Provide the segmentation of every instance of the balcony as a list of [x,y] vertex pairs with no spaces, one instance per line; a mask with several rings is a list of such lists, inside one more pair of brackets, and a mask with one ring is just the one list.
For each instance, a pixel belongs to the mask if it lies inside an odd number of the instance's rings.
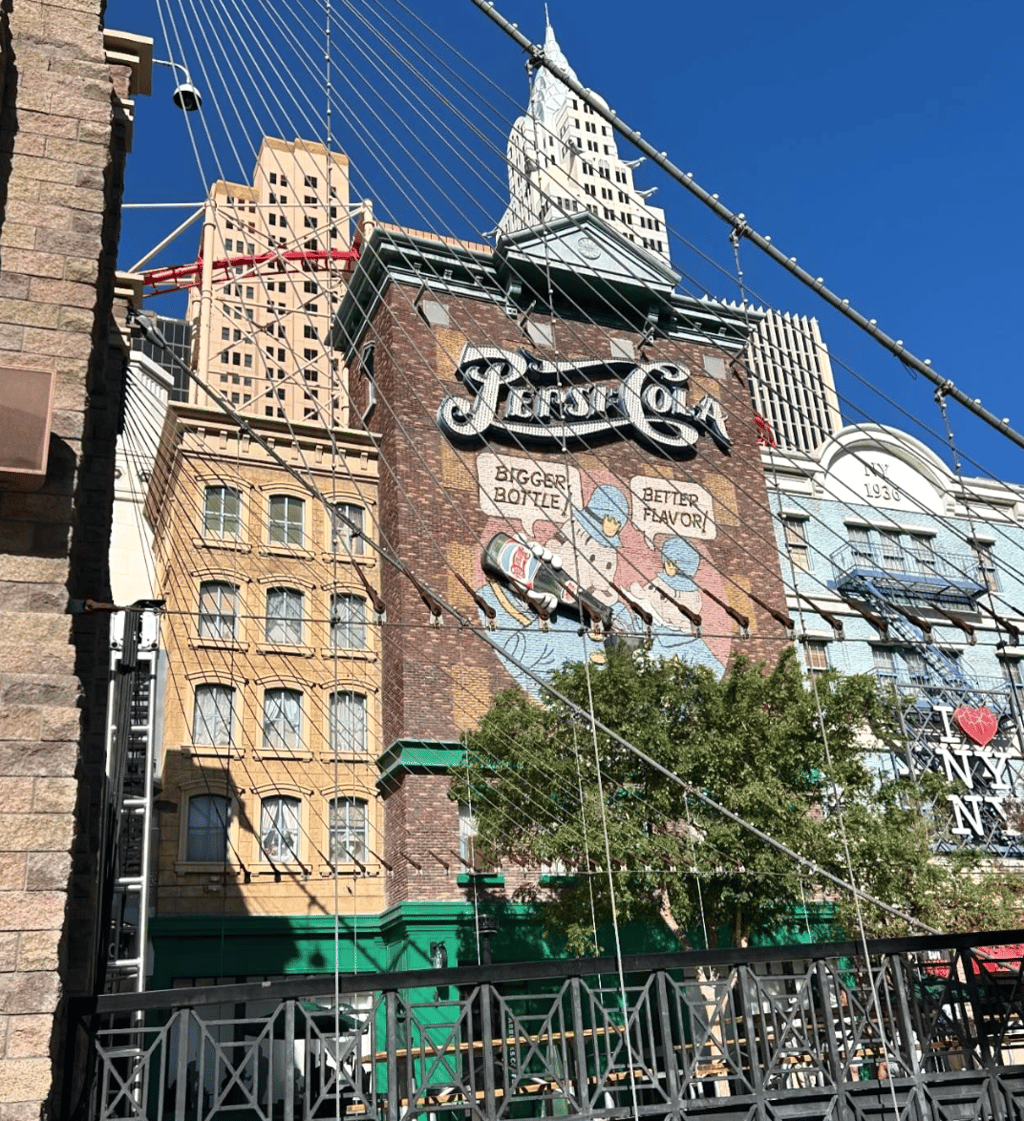
[[876,667],[872,673],[880,683],[892,687],[901,698],[916,700],[919,706],[928,707],[942,705],[954,708],[964,704],[975,706],[984,705],[990,709],[998,716],[1011,712],[1011,685],[1004,677],[979,677],[963,674],[961,682],[951,678],[947,681],[934,672],[910,672],[900,669],[886,669]]
[[952,606],[970,606],[987,589],[977,556],[916,551],[893,546],[858,544],[843,546],[831,555],[836,591],[855,595],[863,592],[868,582],[880,592],[901,600],[930,601]]

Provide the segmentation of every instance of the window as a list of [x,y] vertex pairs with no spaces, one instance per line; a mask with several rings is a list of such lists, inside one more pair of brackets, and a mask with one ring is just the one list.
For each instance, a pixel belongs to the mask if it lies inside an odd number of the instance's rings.
[[315,326],[306,323],[303,328],[303,337],[309,339],[317,339],[318,335]]
[[900,532],[893,530],[879,530],[882,566],[886,570],[892,572],[903,572],[905,567]]
[[344,797],[332,799],[330,803],[329,819],[330,837],[330,858],[333,862],[343,864],[366,859],[367,804],[364,800]]
[[266,638],[268,642],[292,645],[301,645],[303,638],[303,594],[298,590],[287,588],[272,588],[267,591],[266,602]]
[[364,753],[367,749],[367,704],[365,694],[348,691],[338,691],[331,695],[330,706],[329,746],[332,752],[345,752]]
[[923,655],[917,651],[904,648],[902,654],[911,682],[917,685],[926,684],[930,681],[929,667]]
[[340,593],[332,595],[331,610],[331,645],[333,649],[365,649],[367,644],[366,639],[366,602],[361,596],[345,593]]
[[184,861],[195,862],[224,863],[227,859],[228,851],[228,826],[230,818],[230,802],[226,796],[205,794],[192,796],[189,800],[185,853]]
[[978,572],[979,578],[987,590],[994,592],[1001,591],[996,567],[992,552],[992,544],[974,540],[972,545],[978,561],[979,570]]
[[892,648],[881,646],[872,646],[873,667],[878,675],[884,677],[894,678],[896,673],[894,654]]
[[1021,658],[1000,658],[1000,664],[1003,676],[1008,683],[1020,689],[1024,683],[1022,681]]
[[937,558],[932,546],[932,538],[928,535],[916,533],[908,534],[909,542],[909,550],[914,559],[914,563],[917,571],[928,574],[934,574],[937,567]]
[[304,217],[304,228],[311,229],[315,229],[317,226],[317,222],[316,217],[308,215]]
[[332,529],[332,550],[337,553],[350,554],[354,556],[362,556],[364,552],[364,542],[362,536],[364,525],[364,511],[362,507],[346,503],[339,503],[334,506],[334,513]]
[[870,563],[872,558],[869,530],[865,527],[848,526],[848,537],[855,560],[859,562],[864,561]]
[[269,539],[271,543],[299,546],[303,545],[304,500],[288,495],[272,495],[269,501]]
[[311,188],[316,189],[318,185],[318,180],[316,176],[304,175],[304,186]]
[[829,669],[828,652],[828,645],[827,641],[812,639],[806,639],[804,645],[806,663],[810,674],[817,675]]
[[786,547],[793,564],[800,569],[809,570],[808,550],[806,535],[805,519],[791,516],[783,516],[782,520]]
[[238,588],[230,583],[218,581],[205,581],[200,584],[198,630],[199,637],[206,639],[234,639],[236,634]]
[[266,689],[264,700],[263,725],[263,748],[296,750],[301,746],[302,718],[302,695],[300,691],[284,688]]
[[477,865],[476,854],[476,839],[478,830],[477,819],[471,812],[468,804],[460,803],[458,807],[459,821],[459,856],[467,864],[475,869]]
[[203,532],[204,537],[224,539],[237,539],[240,535],[241,493],[234,488],[223,486],[209,486],[205,488]]
[[261,805],[260,837],[262,852],[269,861],[299,862],[300,798],[285,796],[274,796],[263,799]]
[[195,692],[192,743],[198,745],[214,745],[229,746],[232,742],[232,727],[234,691],[233,687],[221,684],[201,684],[196,686]]

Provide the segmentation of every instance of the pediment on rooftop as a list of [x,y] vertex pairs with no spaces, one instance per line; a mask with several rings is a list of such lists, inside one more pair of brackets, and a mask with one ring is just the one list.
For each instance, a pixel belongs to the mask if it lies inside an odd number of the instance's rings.
[[500,278],[526,280],[550,273],[563,283],[566,277],[577,277],[585,284],[610,284],[617,288],[639,288],[668,297],[682,276],[660,258],[623,237],[605,221],[587,212],[581,212],[536,227],[504,235],[498,241],[493,258]]

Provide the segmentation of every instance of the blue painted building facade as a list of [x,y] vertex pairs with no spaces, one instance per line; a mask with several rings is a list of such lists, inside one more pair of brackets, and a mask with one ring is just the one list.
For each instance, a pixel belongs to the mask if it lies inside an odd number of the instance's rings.
[[1022,679],[1024,668],[1024,487],[957,475],[925,445],[897,429],[865,424],[845,427],[811,454],[764,447],[763,456],[791,615],[805,666],[811,675],[832,666],[844,673],[870,673],[895,690],[906,743],[906,755],[888,760],[891,767],[938,771],[960,784],[961,792],[949,798],[952,832],[1001,856],[1024,857],[1024,841],[1007,819],[1007,800],[1022,797]]

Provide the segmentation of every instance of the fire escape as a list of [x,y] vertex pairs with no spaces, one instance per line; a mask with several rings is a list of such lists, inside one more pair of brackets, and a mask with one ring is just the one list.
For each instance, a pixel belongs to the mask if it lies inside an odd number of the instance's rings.
[[[972,792],[975,780],[984,785],[985,769],[976,759],[970,761],[953,715],[958,709],[989,710],[998,729],[990,747],[998,751],[1008,747],[1016,720],[1008,684],[1004,679],[979,679],[964,671],[956,656],[941,649],[934,634],[934,625],[959,627],[973,645],[975,628],[962,614],[973,615],[983,609],[982,597],[988,594],[988,586],[977,556],[940,554],[920,540],[905,548],[900,535],[882,533],[880,541],[856,540],[832,553],[835,590],[878,629],[885,642],[884,650],[900,653],[901,667],[890,653],[890,666],[876,664],[875,674],[894,691],[907,744],[907,758],[898,762],[917,772],[945,770],[948,778],[969,778]],[[987,847],[1002,854],[1024,852],[1019,838],[1005,832],[1006,822],[990,801],[978,802]],[[926,612],[939,620],[936,624],[921,615]],[[950,750],[956,762],[952,771],[949,764]]]
[[108,924],[102,943],[101,974],[106,992],[142,992],[145,987],[145,962],[149,903],[148,892],[151,831],[153,827],[154,707],[159,623],[155,602],[143,601],[115,615],[112,621],[110,718],[107,745],[106,799],[104,806],[104,851],[106,855],[101,882]]

